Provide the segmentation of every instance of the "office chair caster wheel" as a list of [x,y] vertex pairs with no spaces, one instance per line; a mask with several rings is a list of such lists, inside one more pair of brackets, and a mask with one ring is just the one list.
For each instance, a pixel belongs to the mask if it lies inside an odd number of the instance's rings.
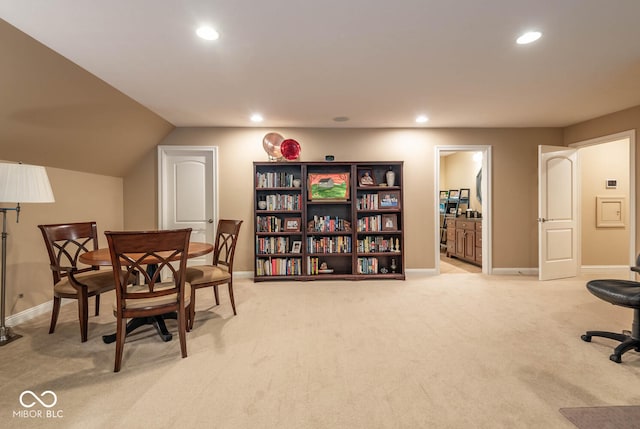
[[581,334],[581,339],[586,342],[591,342],[591,336],[584,334],[582,336]]
[[616,354],[612,354],[611,356],[610,354],[610,360],[617,363],[621,363],[621,356]]

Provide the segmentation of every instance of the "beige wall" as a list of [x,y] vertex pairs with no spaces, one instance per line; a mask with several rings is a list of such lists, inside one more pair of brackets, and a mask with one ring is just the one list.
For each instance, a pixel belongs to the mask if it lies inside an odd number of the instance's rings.
[[[68,222],[89,221],[97,221],[100,245],[106,248],[107,244],[103,232],[109,229],[123,229],[123,181],[119,178],[76,172],[48,167],[47,171],[55,198],[55,203],[37,204],[22,204],[19,223],[16,223],[15,211],[9,212],[7,218],[7,229],[9,233],[7,241],[7,271],[6,316],[11,315],[46,302],[52,299],[52,278],[49,266],[49,260],[38,225]],[[2,207],[15,207],[15,205],[3,204]],[[17,297],[20,293],[24,294],[23,298]]]
[[[581,177],[581,251],[582,255],[581,260],[582,265],[627,265],[629,261],[629,218],[628,214],[629,176],[629,164],[628,160],[629,146],[626,140],[618,141],[590,146],[579,149],[579,154]],[[627,202],[624,214],[624,227],[608,228],[596,228],[596,196],[624,196]],[[605,185],[606,179],[618,179],[618,189],[607,189]]]
[[[600,117],[571,126],[565,128],[563,139],[565,145],[593,139],[626,131],[634,131],[637,139],[637,131],[640,127],[640,105],[632,108]],[[636,200],[636,225],[640,227],[638,204],[640,204],[640,198],[637,197],[637,192],[640,191],[640,175],[636,171],[635,178]],[[640,250],[640,228],[636,227],[636,234],[635,238],[636,248],[636,255]],[[636,147],[635,154],[635,158],[636,170],[640,165],[640,152]]]
[[[479,161],[474,161],[474,156],[477,152],[469,151],[459,151],[447,156],[441,156],[441,161],[440,168],[442,173],[441,176],[440,189],[445,190],[466,188],[470,188],[469,208],[476,211],[482,212],[481,202],[477,199],[476,184],[476,177],[482,165],[481,157]],[[441,180],[444,176],[444,182]],[[443,187],[443,182],[446,187]]]
[[[237,256],[237,270],[253,271],[253,202],[253,161],[264,161],[268,158],[262,148],[262,137],[268,132],[275,131],[287,138],[295,138],[302,146],[301,161],[321,161],[326,154],[333,154],[338,161],[392,160],[405,162],[404,174],[406,263],[409,269],[435,268],[434,244],[434,209],[438,196],[434,194],[434,154],[436,145],[491,145],[493,149],[493,265],[497,268],[537,268],[537,229],[535,221],[537,214],[537,144],[562,145],[562,131],[557,129],[308,129],[186,128],[178,128],[160,144],[173,145],[210,145],[219,147],[220,217],[242,218],[246,223],[241,234]],[[133,228],[155,228],[157,223],[156,202],[156,149],[147,152],[139,167],[125,178],[125,226]]]

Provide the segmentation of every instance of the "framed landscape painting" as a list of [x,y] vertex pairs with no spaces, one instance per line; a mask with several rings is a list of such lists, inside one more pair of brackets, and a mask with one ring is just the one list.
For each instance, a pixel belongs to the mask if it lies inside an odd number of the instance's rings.
[[346,172],[341,173],[308,173],[308,196],[310,201],[323,200],[349,200],[350,178],[350,173]]

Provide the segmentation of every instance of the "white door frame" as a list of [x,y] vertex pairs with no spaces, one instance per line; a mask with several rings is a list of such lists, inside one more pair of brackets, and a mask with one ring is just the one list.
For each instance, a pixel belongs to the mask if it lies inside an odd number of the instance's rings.
[[457,145],[455,146],[435,146],[435,154],[434,161],[435,165],[434,194],[434,215],[435,267],[436,275],[440,275],[440,226],[439,199],[438,199],[440,187],[440,162],[441,152],[482,152],[483,156],[482,163],[482,200],[481,204],[482,208],[482,270],[483,274],[492,274],[492,250],[491,233],[492,227],[491,198],[491,182],[492,172],[491,151],[492,147],[489,145]]
[[[578,149],[594,145],[606,143],[619,140],[628,139],[629,141],[629,231],[629,266],[634,266],[636,262],[636,171],[635,146],[635,129],[634,129],[569,144],[568,146],[574,148]],[[579,269],[582,264],[581,255],[581,233],[578,236],[578,251],[580,252]],[[635,279],[635,273],[629,271],[629,279]],[[581,231],[581,218],[579,215],[578,222],[578,227]]]

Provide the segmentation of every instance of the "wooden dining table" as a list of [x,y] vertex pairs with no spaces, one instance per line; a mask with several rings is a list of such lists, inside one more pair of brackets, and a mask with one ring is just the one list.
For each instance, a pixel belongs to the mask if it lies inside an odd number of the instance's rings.
[[[174,319],[177,317],[176,313],[169,313],[163,315],[150,317],[134,318],[128,321],[126,329],[126,335],[141,326],[149,324],[153,325],[156,329],[163,341],[170,341],[173,335],[166,329],[165,319]],[[79,261],[87,265],[98,266],[111,266],[112,262],[109,248],[100,248],[93,251],[89,251],[79,256]],[[187,254],[188,259],[205,255],[213,251],[213,244],[202,242],[190,242]],[[143,260],[147,265],[147,270],[152,273],[157,267],[158,259],[150,256]],[[116,334],[103,335],[103,341],[108,344],[116,341]],[[157,252],[161,255],[166,252],[167,256],[171,251],[165,252]],[[132,254],[134,261],[136,254]],[[173,259],[178,260],[179,256]]]

